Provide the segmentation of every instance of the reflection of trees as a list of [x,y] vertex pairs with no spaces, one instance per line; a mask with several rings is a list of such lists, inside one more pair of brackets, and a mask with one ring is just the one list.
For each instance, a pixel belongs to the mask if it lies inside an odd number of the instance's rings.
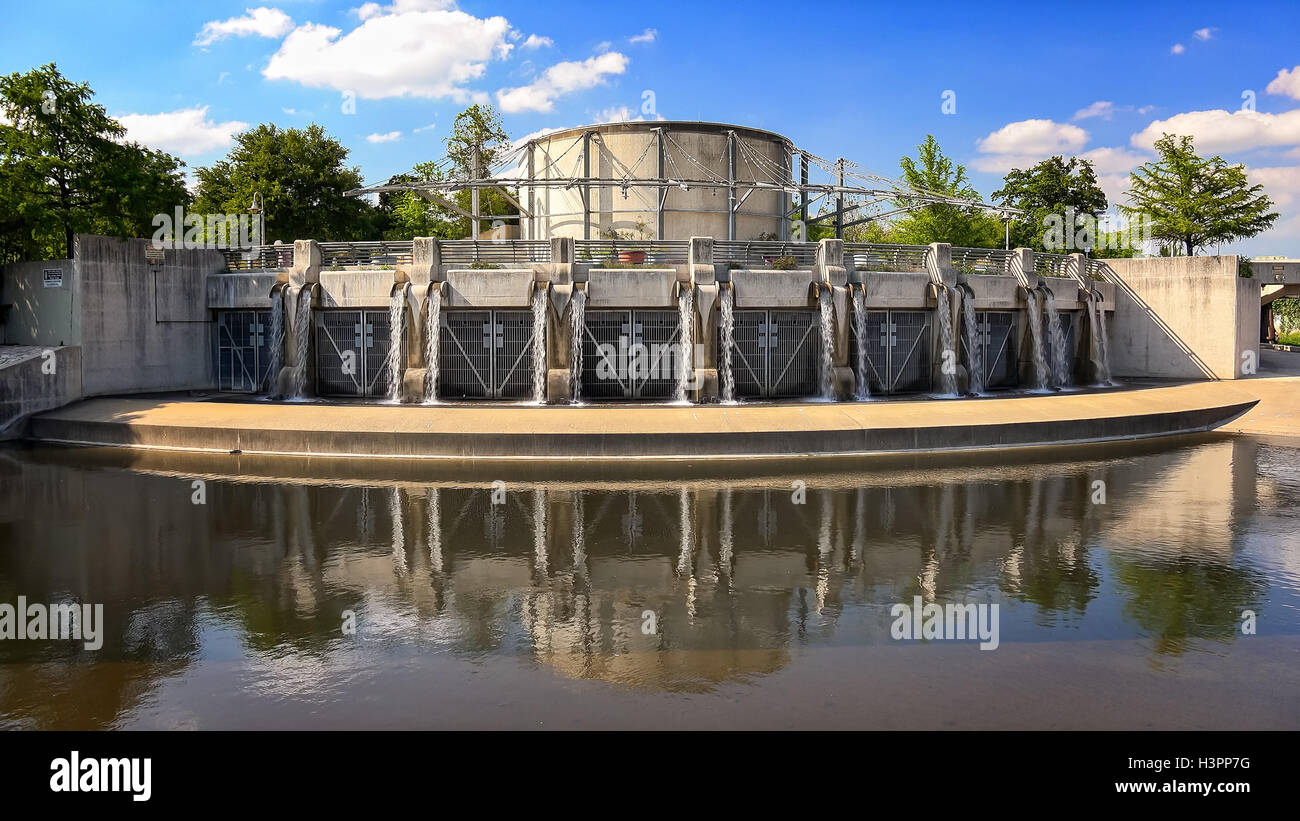
[[1156,653],[1178,656],[1185,652],[1192,638],[1225,642],[1233,640],[1239,633],[1242,610],[1258,609],[1259,601],[1267,587],[1266,581],[1256,571],[1224,565],[1189,561],[1161,562],[1141,561],[1113,554],[1111,560],[1116,580],[1128,594],[1123,613],[1155,639]]

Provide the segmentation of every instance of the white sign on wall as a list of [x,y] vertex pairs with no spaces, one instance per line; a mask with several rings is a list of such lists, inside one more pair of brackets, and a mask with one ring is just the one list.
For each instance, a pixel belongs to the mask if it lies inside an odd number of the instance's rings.
[[63,287],[63,269],[59,268],[53,268],[49,269],[43,269],[43,286],[47,288],[58,287]]

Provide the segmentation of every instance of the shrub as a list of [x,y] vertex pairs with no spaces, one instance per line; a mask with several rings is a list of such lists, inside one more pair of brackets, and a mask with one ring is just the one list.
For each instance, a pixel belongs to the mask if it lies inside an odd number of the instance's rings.
[[481,260],[472,261],[469,266],[470,269],[496,269],[499,267],[497,264]]
[[791,256],[776,257],[772,262],[772,268],[775,270],[795,270],[797,267],[797,261],[795,257]]
[[1300,332],[1292,332],[1290,333],[1281,333],[1278,337],[1278,344],[1296,346],[1300,346]]

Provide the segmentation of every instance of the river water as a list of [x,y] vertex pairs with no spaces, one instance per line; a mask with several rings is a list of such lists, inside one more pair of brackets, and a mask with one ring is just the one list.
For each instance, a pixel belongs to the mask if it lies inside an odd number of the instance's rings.
[[[0,640],[0,728],[1300,728],[1300,453],[1282,440],[1212,437],[952,462],[883,463],[864,473],[812,472],[687,481],[628,477],[551,481],[476,473],[471,481],[423,466],[182,457],[39,447],[0,450],[0,601],[103,603],[103,646],[94,652],[73,641]],[[894,639],[894,607],[920,602],[998,604],[998,647],[982,651],[977,641]]]

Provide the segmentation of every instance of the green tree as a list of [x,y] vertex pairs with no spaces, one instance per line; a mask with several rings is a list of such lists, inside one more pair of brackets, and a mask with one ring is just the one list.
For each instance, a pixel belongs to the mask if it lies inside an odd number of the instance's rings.
[[236,144],[224,160],[196,169],[199,181],[195,209],[201,213],[244,213],[250,206],[254,193],[259,193],[265,202],[266,236],[263,241],[306,239],[325,241],[346,241],[373,238],[378,227],[374,208],[365,200],[343,196],[347,190],[363,187],[359,168],[346,166],[348,150],[316,123],[302,129],[281,129],[272,124],[263,124],[236,136]]
[[[901,242],[907,244],[927,244],[931,242],[948,242],[954,245],[972,247],[996,247],[1001,244],[1002,232],[999,220],[980,209],[940,203],[918,208],[896,222],[891,233]],[[917,159],[905,156],[900,161],[904,181],[911,189],[977,202],[981,198],[970,184],[965,167],[955,163],[943,153],[933,135],[927,135],[925,141],[919,145]],[[907,199],[900,199],[897,204],[901,206],[911,204]]]
[[0,259],[71,257],[75,233],[99,233],[126,237],[151,235],[154,214],[171,212],[177,205],[187,205],[189,201],[179,159],[125,140],[125,129],[93,101],[90,86],[69,81],[53,63],[25,72],[0,77],[0,183]]
[[[1060,252],[1061,248],[1047,248],[1043,242],[1047,228],[1046,218],[1054,215],[1064,220],[1070,208],[1075,215],[1086,215],[1096,219],[1108,208],[1107,198],[1097,182],[1092,162],[1072,157],[1067,162],[1062,156],[1054,156],[1026,170],[1014,169],[1005,176],[1003,187],[992,195],[993,201],[1026,212],[1010,222],[1011,247],[1026,247],[1041,251]],[[1067,224],[1066,229],[1074,230]]]
[[1189,257],[1199,248],[1255,236],[1272,225],[1280,215],[1270,211],[1273,203],[1262,191],[1262,185],[1250,185],[1242,165],[1229,165],[1219,156],[1203,158],[1195,154],[1192,137],[1166,134],[1154,144],[1159,159],[1144,164],[1130,174],[1129,206],[1122,207],[1130,215],[1144,214],[1154,222],[1153,234],[1156,239],[1182,248]]

